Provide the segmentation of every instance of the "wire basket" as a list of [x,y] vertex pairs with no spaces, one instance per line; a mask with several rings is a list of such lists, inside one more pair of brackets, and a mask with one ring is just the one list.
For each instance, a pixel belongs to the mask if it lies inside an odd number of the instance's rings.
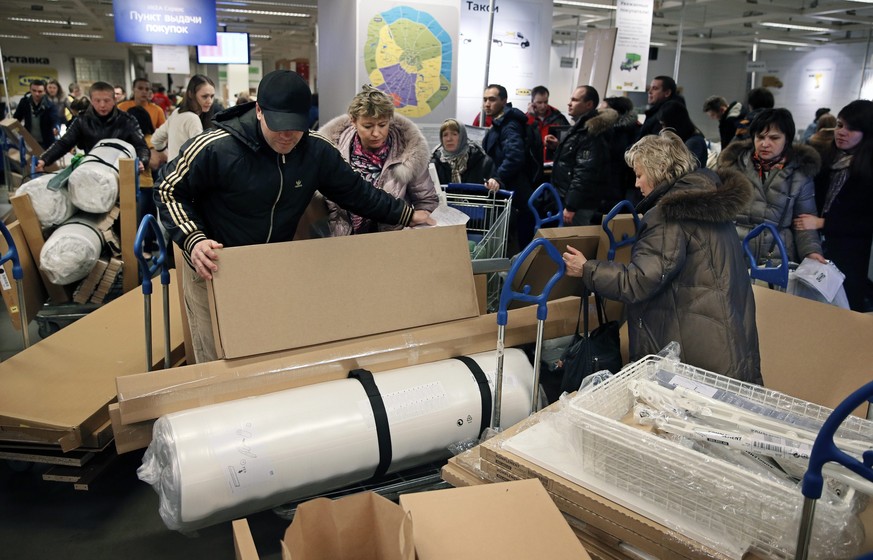
[[[666,518],[657,520],[672,528],[689,534],[712,548],[739,559],[746,550],[753,550],[770,558],[793,559],[803,498],[799,488],[775,482],[727,461],[712,457],[622,422],[632,410],[635,399],[632,388],[634,382],[678,375],[692,381],[696,389],[705,393],[719,389],[729,398],[762,411],[772,418],[782,417],[816,432],[830,413],[830,409],[760,387],[657,356],[649,356],[629,366],[605,382],[570,399],[567,409],[574,443],[580,451],[583,469],[597,484],[592,489],[627,497],[631,503],[624,504],[644,514],[657,511]],[[829,525],[855,531],[860,523],[854,515],[855,503],[846,500],[828,505]],[[873,422],[851,417],[838,432],[841,437],[873,442]],[[819,533],[812,536],[820,551],[830,550],[837,536]],[[820,552],[819,559],[828,555]]]
[[[466,226],[468,240],[476,244],[471,250],[471,260],[506,258],[507,246],[512,197],[512,192],[500,190],[495,193],[480,185],[461,183],[450,183],[444,187],[448,206],[467,214],[470,218]],[[500,293],[501,278],[498,272],[488,273],[487,288],[488,309],[496,309],[496,303]]]

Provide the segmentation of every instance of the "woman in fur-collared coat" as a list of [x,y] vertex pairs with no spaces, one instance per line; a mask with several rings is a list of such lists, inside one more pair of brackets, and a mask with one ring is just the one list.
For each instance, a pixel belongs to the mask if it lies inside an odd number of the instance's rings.
[[[428,171],[430,152],[425,138],[414,123],[401,115],[395,114],[393,102],[386,94],[371,86],[365,85],[349,106],[348,114],[333,119],[319,129],[318,134],[325,137],[337,145],[343,157],[355,170],[376,187],[406,201],[417,210],[433,211],[438,205],[438,196]],[[399,229],[398,226],[374,223],[341,208],[327,199],[331,236],[338,236]]]
[[624,302],[627,306],[630,359],[636,360],[659,351],[672,341],[680,342],[682,362],[748,382],[762,384],[754,298],[740,243],[732,221],[739,209],[748,202],[751,192],[750,182],[739,173],[729,170],[718,174],[710,169],[698,169],[697,161],[677,135],[664,130],[658,135],[646,136],[628,150],[625,161],[635,170],[636,184],[644,197],[636,209],[644,214],[629,264],[587,259],[577,250],[570,246],[563,255],[569,276],[580,276],[585,287],[607,298]]
[[[790,111],[781,109],[763,109],[749,125],[752,140],[732,142],[720,153],[717,166],[719,170],[732,169],[743,173],[754,186],[752,199],[736,215],[737,234],[743,239],[752,229],[764,222],[776,225],[790,261],[798,263],[807,257],[824,262],[819,234],[814,230],[799,230],[793,226],[793,220],[803,214],[816,214],[816,208],[814,179],[819,170],[821,158],[813,148],[803,145],[790,145],[796,130]],[[769,230],[765,230],[749,243],[758,265],[770,259],[776,265],[782,258]]]

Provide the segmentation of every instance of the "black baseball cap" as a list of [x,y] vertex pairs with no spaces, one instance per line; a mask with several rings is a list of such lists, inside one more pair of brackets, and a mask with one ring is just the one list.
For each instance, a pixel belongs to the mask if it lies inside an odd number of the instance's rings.
[[288,70],[275,70],[263,77],[258,87],[257,103],[263,113],[268,128],[273,131],[305,131],[309,129],[309,114],[311,103],[311,91],[308,85],[298,73]]

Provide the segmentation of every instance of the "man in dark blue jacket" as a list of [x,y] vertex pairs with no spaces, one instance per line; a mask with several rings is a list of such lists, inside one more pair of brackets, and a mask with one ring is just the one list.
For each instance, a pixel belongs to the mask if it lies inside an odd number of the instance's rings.
[[305,81],[295,71],[277,70],[266,75],[259,84],[257,101],[235,106],[215,116],[213,128],[184,143],[177,158],[168,163],[163,177],[155,187],[154,194],[160,220],[174,242],[182,248],[188,266],[181,265],[187,311],[197,363],[216,359],[205,281],[210,280],[218,268],[218,248],[291,241],[301,218],[316,190],[356,214],[384,223],[410,225],[433,223],[426,211],[416,211],[405,202],[375,188],[354,171],[331,142],[317,133],[308,130],[311,93]]
[[527,202],[533,191],[526,153],[525,139],[527,124],[527,116],[509,103],[506,89],[502,85],[492,84],[485,89],[483,97],[483,105],[486,116],[491,118],[493,124],[482,141],[482,146],[497,168],[497,178],[503,188],[513,191],[512,209],[514,219],[509,228],[515,230],[515,239],[518,245],[512,249],[521,250],[533,239],[534,218],[527,206]]
[[46,95],[46,82],[37,78],[30,83],[30,92],[24,96],[15,111],[13,118],[22,122],[24,127],[44,149],[48,148],[54,140],[55,129],[58,125],[57,120],[56,109]]

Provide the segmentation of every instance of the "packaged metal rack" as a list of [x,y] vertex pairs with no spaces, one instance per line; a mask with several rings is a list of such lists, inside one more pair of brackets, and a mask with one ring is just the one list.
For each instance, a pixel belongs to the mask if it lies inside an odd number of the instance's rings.
[[500,295],[501,279],[499,272],[509,268],[506,254],[512,198],[513,192],[504,190],[492,191],[481,185],[465,183],[451,183],[443,187],[448,205],[468,215],[467,232],[468,239],[471,243],[471,258],[474,264],[474,273],[488,273],[487,288],[488,310],[495,310]]

